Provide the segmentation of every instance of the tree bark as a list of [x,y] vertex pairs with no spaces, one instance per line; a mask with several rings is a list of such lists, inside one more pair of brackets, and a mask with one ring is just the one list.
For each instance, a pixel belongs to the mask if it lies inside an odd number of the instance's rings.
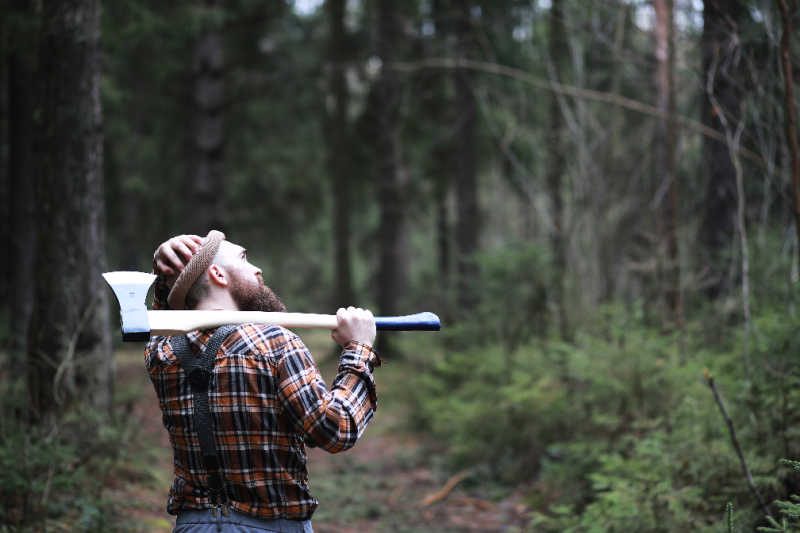
[[[619,258],[626,253],[620,249],[619,238],[627,231],[617,222],[609,233],[617,238],[600,238],[598,244],[598,254],[602,284],[599,302],[608,304],[615,297],[617,281],[616,277],[620,266]],[[620,113],[611,113],[608,119],[609,141],[603,163],[604,175],[613,177],[625,162],[624,153],[625,148],[622,138],[624,114]],[[622,57],[630,34],[629,27],[631,23],[633,6],[621,1],[617,1],[614,8],[616,12],[614,43],[612,57]],[[609,187],[601,186],[597,193],[598,199],[596,216],[603,218],[613,204],[617,188],[609,180]],[[624,61],[613,61],[610,65],[611,70],[610,81],[610,94],[620,94],[623,80]]]
[[[448,204],[449,184],[450,184],[448,167],[446,163],[449,155],[440,148],[433,155],[436,161],[435,166],[438,170],[434,187],[434,193],[436,229],[436,250],[438,275],[437,279],[442,289],[442,295],[448,296],[451,286],[451,260],[450,211]],[[447,315],[449,311],[446,300],[443,304],[443,310]]]
[[346,69],[351,56],[344,21],[346,5],[344,0],[328,0],[326,4],[328,16],[330,36],[329,47],[329,65],[330,69],[329,92],[332,98],[332,104],[328,110],[325,123],[325,135],[328,151],[328,167],[332,178],[331,183],[333,203],[334,280],[333,307],[355,305],[351,263],[351,235],[350,212],[352,208],[351,201],[351,175],[354,171],[349,163],[353,156],[352,130],[348,117],[349,95],[346,78]]
[[657,68],[656,72],[657,106],[664,115],[657,121],[655,142],[654,173],[657,188],[666,186],[667,190],[661,209],[660,224],[662,245],[659,253],[663,278],[663,293],[672,322],[680,328],[683,324],[683,314],[681,297],[680,266],[677,235],[679,211],[679,186],[676,171],[676,130],[674,117],[675,111],[674,65],[674,21],[672,0],[653,0],[656,17],[655,32]]
[[[472,88],[474,73],[467,69],[459,69],[454,72],[455,96],[455,110],[458,121],[455,126],[453,152],[454,162],[454,181],[456,204],[457,285],[459,310],[465,314],[469,314],[478,301],[477,270],[475,259],[479,241],[480,215],[478,201],[478,191],[477,172],[475,156],[476,142],[477,107]],[[458,58],[467,58],[474,53],[475,38],[470,19],[470,3],[464,0],[459,0],[455,3],[453,28],[456,42],[455,53]]]
[[[0,77],[0,198],[9,199],[11,187],[10,180],[10,119],[11,109],[9,105],[10,95],[10,61],[13,54],[9,50],[9,44],[11,40],[8,29],[0,23]],[[10,280],[13,270],[11,261],[5,261],[0,269],[0,302],[9,302]],[[9,200],[0,202],[0,234],[10,235],[11,216],[10,209],[13,203]],[[9,306],[4,304],[0,309],[0,316],[4,316]]]
[[38,206],[38,236],[35,266],[35,298],[29,335],[27,380],[34,418],[41,418],[80,393],[101,409],[111,409],[113,365],[106,289],[100,275],[105,269],[104,258],[103,155],[100,89],[100,0],[66,0],[43,3],[39,80],[41,91],[36,129],[36,190]]
[[395,4],[390,0],[381,0],[378,4],[378,21],[377,52],[383,65],[376,89],[377,103],[377,152],[379,176],[379,200],[381,211],[379,232],[380,240],[378,287],[378,311],[383,314],[394,314],[399,311],[398,302],[407,287],[408,240],[405,216],[407,196],[407,176],[400,160],[401,152],[398,125],[400,96],[396,72],[387,66],[395,59],[395,51],[400,43],[400,26]]
[[[564,122],[558,96],[554,91],[549,94],[549,114],[550,122],[549,135],[547,183],[551,202],[553,226],[551,237],[551,244],[553,252],[553,279],[552,292],[559,318],[560,334],[562,340],[569,341],[573,338],[566,309],[564,290],[565,275],[567,264],[565,235],[563,225],[563,178],[566,172],[565,146],[563,142]],[[552,75],[557,83],[562,83],[562,65],[567,48],[562,0],[552,0],[549,16],[549,55],[552,66]]]
[[[222,33],[215,27],[205,27],[195,40],[192,55],[191,99],[193,120],[190,124],[187,185],[186,189],[188,210],[186,218],[188,223],[184,231],[205,235],[209,229],[223,229],[224,190],[223,186],[225,135],[224,129],[225,109],[225,72],[226,66]],[[205,9],[221,9],[221,0],[203,0]]]
[[[8,181],[7,208],[10,216],[8,225],[10,265],[8,298],[10,317],[10,334],[11,374],[16,376],[23,367],[27,350],[28,327],[33,306],[34,262],[36,231],[33,153],[34,131],[33,123],[34,103],[31,89],[34,85],[34,54],[30,52],[36,49],[33,35],[14,35],[15,46],[9,52],[7,64],[8,124]],[[34,16],[28,5],[16,5],[15,10],[19,16]]]
[[[448,92],[451,92],[452,81],[449,72],[436,72],[428,73],[431,86],[427,91],[430,96],[425,102],[424,113],[443,128],[437,135],[438,140],[431,153],[431,172],[434,184],[434,197],[437,270],[437,281],[439,285],[441,298],[440,307],[444,319],[448,319],[451,305],[450,293],[451,289],[451,237],[450,210],[448,202],[451,186],[451,174],[452,156],[450,148],[449,125],[454,118],[453,111]],[[451,32],[449,20],[447,0],[433,0],[432,5],[432,17],[434,22],[436,51],[448,57],[451,52],[448,37]]]
[[797,121],[797,113],[794,100],[792,70],[790,54],[791,47],[790,40],[792,32],[792,17],[794,13],[790,12],[786,0],[778,0],[782,18],[781,59],[784,77],[785,95],[785,113],[786,119],[785,124],[788,150],[791,158],[791,177],[793,189],[793,204],[795,215],[795,222],[798,244],[800,247],[800,158],[798,144]]
[[[703,142],[703,175],[709,176],[699,237],[707,256],[706,268],[711,280],[705,292],[709,298],[716,298],[725,287],[725,252],[732,246],[736,224],[736,208],[737,204],[735,171],[727,146],[705,136]],[[710,70],[716,64],[712,90],[724,113],[728,116],[731,125],[739,122],[740,96],[736,86],[738,67],[736,61],[738,42],[738,25],[746,14],[746,7],[741,2],[726,2],[722,0],[704,0],[703,18],[704,22],[701,44],[704,81],[711,75]],[[720,110],[715,109],[708,97],[703,100],[702,118],[705,125],[718,131],[723,128],[719,118]]]

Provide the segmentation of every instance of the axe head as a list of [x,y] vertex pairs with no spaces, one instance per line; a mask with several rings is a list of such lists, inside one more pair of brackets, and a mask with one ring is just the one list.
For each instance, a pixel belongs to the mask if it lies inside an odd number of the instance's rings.
[[147,341],[150,336],[150,328],[146,303],[146,297],[150,287],[155,279],[155,275],[142,272],[129,271],[104,272],[103,277],[112,289],[118,301],[120,308],[123,341]]

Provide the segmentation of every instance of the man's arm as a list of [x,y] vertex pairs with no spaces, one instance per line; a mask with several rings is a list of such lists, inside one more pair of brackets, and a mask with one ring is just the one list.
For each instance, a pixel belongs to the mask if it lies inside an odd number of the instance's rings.
[[[196,235],[182,235],[171,238],[160,245],[153,254],[153,273],[157,276],[154,285],[152,308],[159,310],[168,310],[169,306],[167,300],[171,286],[178,274],[196,251],[202,246],[204,239]],[[151,336],[145,350],[145,365],[149,370],[168,367],[176,362],[175,355],[165,349],[165,336]]]
[[375,337],[375,327],[374,318],[370,312],[352,307],[347,310],[341,309],[337,312],[338,327],[331,333],[333,337],[343,348],[337,375],[334,379],[331,390],[327,390],[310,353],[300,339],[295,337],[288,343],[279,365],[279,385],[285,411],[309,442],[333,453],[343,451],[353,446],[371,420],[377,405],[377,397],[372,370],[382,362],[371,347]]
[[167,299],[172,283],[188,262],[192,255],[197,252],[204,242],[204,238],[196,235],[180,235],[171,238],[160,245],[153,254],[153,273],[157,275],[154,287],[154,294],[153,305],[154,309],[169,310]]

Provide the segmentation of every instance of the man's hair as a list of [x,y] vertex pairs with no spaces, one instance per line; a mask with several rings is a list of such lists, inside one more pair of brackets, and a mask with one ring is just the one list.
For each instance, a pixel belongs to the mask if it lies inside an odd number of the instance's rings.
[[203,272],[188,291],[185,297],[185,308],[189,310],[194,310],[201,301],[207,297],[210,291],[210,282],[207,272]]
[[[201,274],[187,292],[185,298],[185,309],[193,310],[210,294],[211,284],[207,269]],[[224,255],[221,255],[218,251],[213,258],[211,264],[215,264],[227,269],[229,262]]]

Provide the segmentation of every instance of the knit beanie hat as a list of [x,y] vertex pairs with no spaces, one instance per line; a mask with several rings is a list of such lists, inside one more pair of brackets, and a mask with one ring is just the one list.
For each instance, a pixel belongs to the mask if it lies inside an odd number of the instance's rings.
[[185,309],[185,301],[186,295],[197,280],[211,265],[222,241],[225,240],[225,234],[216,230],[211,230],[207,235],[204,243],[201,247],[190,259],[178,276],[173,285],[168,295],[167,301],[171,309],[178,310]]

